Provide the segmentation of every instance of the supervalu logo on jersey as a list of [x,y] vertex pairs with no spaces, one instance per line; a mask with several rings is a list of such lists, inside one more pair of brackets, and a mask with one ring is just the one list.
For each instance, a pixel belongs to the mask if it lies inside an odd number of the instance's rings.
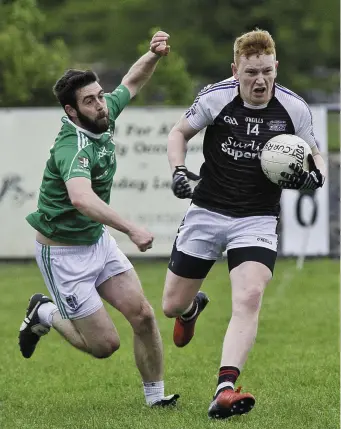
[[261,152],[260,153],[261,147],[261,143],[257,143],[257,142],[253,140],[247,143],[245,142],[240,142],[236,140],[232,137],[228,137],[227,140],[221,143],[221,150],[226,154],[232,157],[236,160],[240,158],[251,159],[260,158]]

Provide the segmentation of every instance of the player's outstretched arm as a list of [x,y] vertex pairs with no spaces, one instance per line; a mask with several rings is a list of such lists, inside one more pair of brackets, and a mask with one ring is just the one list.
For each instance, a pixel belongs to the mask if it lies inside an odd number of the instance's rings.
[[170,51],[170,47],[168,44],[169,35],[162,31],[157,31],[152,38],[150,44],[150,51],[137,60],[132,66],[122,80],[122,84],[127,87],[132,97],[134,97],[147,82],[151,77],[156,68],[158,60],[162,57],[167,56]]
[[153,237],[151,233],[145,229],[138,226],[123,218],[107,204],[94,193],[91,187],[91,180],[84,177],[74,177],[66,182],[69,197],[73,206],[84,215],[95,221],[113,228],[128,235],[131,241],[135,243],[139,250],[143,252],[152,247]]

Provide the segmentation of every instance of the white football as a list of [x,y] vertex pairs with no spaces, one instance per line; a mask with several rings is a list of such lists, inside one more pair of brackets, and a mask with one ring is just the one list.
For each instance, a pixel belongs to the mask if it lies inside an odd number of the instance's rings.
[[261,153],[261,166],[264,173],[272,183],[278,184],[278,180],[286,180],[279,174],[282,172],[293,173],[292,169],[289,168],[289,164],[292,163],[299,164],[304,170],[308,171],[309,167],[307,159],[308,155],[312,153],[310,146],[302,139],[298,136],[287,134],[283,134],[271,138],[265,145]]

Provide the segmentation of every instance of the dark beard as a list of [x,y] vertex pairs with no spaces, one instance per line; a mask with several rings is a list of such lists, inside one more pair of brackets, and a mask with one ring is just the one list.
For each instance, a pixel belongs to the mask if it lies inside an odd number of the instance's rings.
[[85,115],[84,115],[80,112],[78,108],[75,110],[77,111],[77,115],[82,127],[83,128],[88,131],[94,134],[100,134],[107,131],[109,127],[109,124],[107,116],[106,117],[107,121],[99,120],[94,120],[90,119]]

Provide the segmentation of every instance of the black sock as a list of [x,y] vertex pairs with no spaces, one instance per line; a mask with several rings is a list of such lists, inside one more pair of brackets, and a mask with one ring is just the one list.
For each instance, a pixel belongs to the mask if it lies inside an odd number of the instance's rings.
[[[236,381],[240,374],[240,370],[238,368],[231,366],[224,366],[220,368],[219,372],[218,383],[218,387],[223,383],[231,383],[234,385]],[[226,386],[222,386],[222,389],[233,389],[233,387],[232,386],[228,386],[224,385]]]
[[196,299],[194,299],[191,309],[187,312],[182,315],[181,318],[185,320],[190,320],[196,315],[198,308],[198,304]]

